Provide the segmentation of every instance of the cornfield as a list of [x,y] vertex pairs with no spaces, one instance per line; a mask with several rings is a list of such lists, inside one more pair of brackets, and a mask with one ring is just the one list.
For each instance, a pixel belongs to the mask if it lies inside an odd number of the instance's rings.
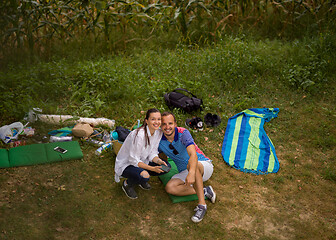
[[305,1],[283,0],[266,0],[262,1],[252,0],[152,0],[148,1],[138,0],[20,0],[9,0],[0,2],[0,32],[1,50],[16,49],[45,49],[57,41],[66,42],[81,38],[90,38],[97,42],[101,42],[111,47],[121,44],[124,48],[131,41],[150,39],[161,34],[172,34],[180,39],[188,39],[194,41],[205,38],[209,41],[216,41],[223,34],[241,29],[259,29],[263,32],[277,36],[281,36],[288,32],[297,36],[303,29],[319,32],[333,25],[334,28],[336,4],[334,0]]

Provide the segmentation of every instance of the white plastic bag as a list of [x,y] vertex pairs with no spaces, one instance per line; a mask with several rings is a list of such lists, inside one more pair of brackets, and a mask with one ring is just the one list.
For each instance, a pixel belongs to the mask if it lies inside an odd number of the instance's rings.
[[24,127],[22,123],[20,122],[15,122],[9,125],[2,126],[0,129],[0,137],[5,143],[9,143],[12,140],[16,140],[21,132],[23,131],[23,127]]

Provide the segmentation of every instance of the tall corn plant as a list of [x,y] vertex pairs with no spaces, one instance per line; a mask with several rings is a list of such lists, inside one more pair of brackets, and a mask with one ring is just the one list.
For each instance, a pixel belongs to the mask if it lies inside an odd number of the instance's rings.
[[182,0],[176,0],[173,2],[173,6],[175,10],[174,15],[174,19],[177,23],[177,25],[181,32],[184,37],[187,37],[190,25],[197,19],[198,25],[199,23],[198,27],[201,27],[203,22],[210,19],[212,16],[211,9],[210,11],[211,2],[206,3],[208,2],[201,0],[188,0],[190,1]]
[[148,2],[143,0],[30,0],[9,0],[0,2],[0,41],[2,50],[6,48],[27,48],[32,50],[36,48],[48,48],[48,44],[52,44],[57,41],[70,41],[74,38],[82,37],[85,39],[93,37],[96,42],[102,41],[107,44],[115,45],[121,42],[124,48],[131,41],[139,39],[150,39],[158,28],[164,28],[166,32],[175,33],[176,28],[184,39],[198,35],[206,37],[211,35],[215,38],[230,29],[245,27],[260,29],[266,28],[280,30],[280,32],[299,32],[303,29],[316,25],[321,32],[325,24],[334,26],[336,12],[335,1],[331,0],[266,0],[262,1],[252,0],[157,0]]
[[[96,41],[103,35],[107,41],[117,42],[120,41],[127,42],[127,35],[134,35],[141,26],[149,26],[151,34],[162,20],[168,16],[167,11],[170,7],[161,3],[154,3],[150,4],[132,0],[115,0],[111,1],[105,0],[97,1],[99,0],[70,0],[66,1],[54,0],[45,1],[23,0],[11,0],[0,2],[0,10],[2,14],[0,18],[0,38],[2,46],[15,47],[27,46],[31,49],[37,44],[41,43],[41,41],[55,39],[65,40],[70,39],[75,36],[84,36],[89,37],[93,35]],[[116,32],[115,36],[121,36],[121,39],[111,39],[111,32]]]
[[[150,15],[145,12],[146,8],[141,2],[135,1],[128,1],[118,0],[116,1],[106,2],[103,8],[98,9],[98,14],[101,15],[101,20],[98,24],[104,34],[105,39],[114,43],[122,42],[125,48],[128,41],[130,41],[129,36],[134,36],[139,30],[143,25],[152,25],[149,23],[155,21]],[[117,36],[121,36],[118,38],[114,38],[111,36]],[[114,31],[116,34],[112,34]]]
[[331,24],[334,25],[335,18],[336,2],[332,0],[303,1],[289,0],[271,0],[269,4],[273,11],[272,15],[276,15],[277,19],[277,24],[281,25],[281,32],[278,34],[282,34],[286,32],[297,33],[301,33],[303,29],[313,29],[315,25],[319,31],[322,31],[323,27]]
[[4,47],[27,47],[32,50],[35,45],[44,45],[45,41],[43,40],[65,39],[72,36],[74,31],[72,25],[76,24],[74,17],[75,9],[71,6],[70,2],[57,1],[53,0],[47,1],[19,0],[1,1],[1,10],[3,13],[1,16],[1,23],[0,38],[1,42]]

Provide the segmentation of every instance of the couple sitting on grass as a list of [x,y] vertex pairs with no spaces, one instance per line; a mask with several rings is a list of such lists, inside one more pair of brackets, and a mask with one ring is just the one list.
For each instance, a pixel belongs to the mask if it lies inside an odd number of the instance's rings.
[[166,185],[165,189],[167,193],[178,196],[184,196],[191,195],[196,193],[198,197],[198,205],[195,209],[196,213],[190,218],[194,222],[200,222],[203,218],[206,212],[207,208],[205,200],[205,196],[213,203],[215,202],[216,194],[211,186],[203,187],[203,181],[207,181],[211,176],[213,172],[213,165],[211,161],[196,145],[189,131],[185,128],[177,127],[175,116],[169,112],[160,113],[158,109],[149,109],[146,114],[143,124],[140,128],[134,130],[128,135],[116,157],[115,170],[115,179],[118,183],[120,177],[128,178],[122,182],[122,189],[129,198],[136,199],[137,197],[134,187],[138,185],[144,189],[148,190],[152,187],[148,183],[150,176],[157,176],[165,173],[162,169],[162,165],[170,166],[169,163],[159,158],[158,153],[162,152],[174,161],[178,169],[179,173],[173,176]]

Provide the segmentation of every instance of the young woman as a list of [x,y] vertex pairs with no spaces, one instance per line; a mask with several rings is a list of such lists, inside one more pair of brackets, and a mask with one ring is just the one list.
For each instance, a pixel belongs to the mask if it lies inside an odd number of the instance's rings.
[[140,185],[143,189],[148,190],[152,187],[148,183],[150,175],[155,176],[166,173],[161,169],[163,164],[167,166],[170,164],[162,160],[158,157],[158,146],[162,136],[162,132],[160,128],[161,124],[161,114],[158,109],[153,108],[148,110],[142,126],[130,133],[125,140],[120,150],[117,155],[115,165],[115,181],[119,182],[121,177],[128,178],[122,182],[122,189],[129,198],[133,199],[137,199],[137,194],[134,188],[136,185]]

